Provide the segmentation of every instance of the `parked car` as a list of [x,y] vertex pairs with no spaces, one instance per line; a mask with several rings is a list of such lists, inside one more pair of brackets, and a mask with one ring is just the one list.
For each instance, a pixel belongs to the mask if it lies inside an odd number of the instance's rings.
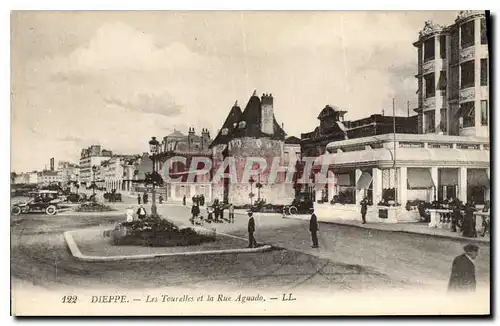
[[16,216],[22,214],[22,213],[43,212],[49,215],[54,215],[58,212],[59,205],[62,201],[57,191],[47,190],[39,190],[41,191],[29,193],[29,198],[27,201],[14,204],[12,208],[12,214]]
[[122,197],[121,193],[112,192],[108,192],[104,194],[104,199],[109,201],[110,202],[120,202],[122,201]]

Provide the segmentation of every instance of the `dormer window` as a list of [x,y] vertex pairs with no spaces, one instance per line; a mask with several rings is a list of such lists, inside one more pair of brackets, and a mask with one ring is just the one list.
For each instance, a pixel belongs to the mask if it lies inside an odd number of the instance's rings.
[[240,121],[238,126],[241,130],[242,129],[246,127],[246,122],[245,121],[241,121],[241,123]]
[[228,133],[228,129],[227,128],[223,128],[221,132],[223,136],[224,135],[227,135]]

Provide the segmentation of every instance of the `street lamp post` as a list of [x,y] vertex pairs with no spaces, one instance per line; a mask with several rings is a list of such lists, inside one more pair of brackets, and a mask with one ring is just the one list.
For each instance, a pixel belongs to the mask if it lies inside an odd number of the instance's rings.
[[98,169],[99,168],[95,165],[93,165],[92,168],[93,176],[93,180],[91,185],[92,189],[93,195],[95,195],[96,182],[95,181],[95,176]]
[[254,197],[253,190],[253,184],[255,181],[252,176],[251,176],[248,181],[250,184],[250,192],[249,196],[251,201],[251,207],[253,204],[253,195]]
[[156,173],[157,175],[155,163],[156,156],[158,149],[159,143],[156,139],[156,137],[151,137],[153,138],[149,141],[150,149],[150,153],[151,153],[150,157],[152,161],[152,171],[151,180],[150,180],[152,184],[152,199],[151,214],[154,218],[158,217],[157,209],[156,204],[156,196],[155,189]]

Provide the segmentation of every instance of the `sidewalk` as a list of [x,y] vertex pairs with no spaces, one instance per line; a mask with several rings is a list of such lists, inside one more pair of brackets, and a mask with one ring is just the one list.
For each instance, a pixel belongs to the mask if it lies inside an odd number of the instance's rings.
[[[327,221],[323,220],[317,222],[322,223],[326,223],[342,225],[361,228],[385,231],[418,234],[454,239],[471,242],[490,243],[490,236],[473,238],[464,237],[458,232],[451,232],[450,230],[441,228],[432,228],[428,227],[427,223],[397,223],[393,224],[377,223],[370,223],[362,224],[361,221],[333,220],[329,220]],[[309,220],[309,215],[299,215],[297,216],[287,216],[286,218],[292,219]]]

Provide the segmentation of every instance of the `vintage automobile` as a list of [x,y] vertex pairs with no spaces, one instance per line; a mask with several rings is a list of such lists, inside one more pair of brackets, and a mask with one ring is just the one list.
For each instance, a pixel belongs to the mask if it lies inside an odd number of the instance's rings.
[[285,205],[283,208],[283,215],[309,214],[310,213],[310,209],[314,207],[314,203],[312,199],[307,196],[307,194],[302,194],[297,198],[296,198],[292,201],[291,205]]
[[30,197],[27,201],[14,204],[12,208],[12,214],[16,216],[23,213],[42,212],[46,213],[48,215],[54,215],[58,212],[59,205],[62,201],[59,195],[58,191],[48,190],[42,190],[30,193],[29,196]]

